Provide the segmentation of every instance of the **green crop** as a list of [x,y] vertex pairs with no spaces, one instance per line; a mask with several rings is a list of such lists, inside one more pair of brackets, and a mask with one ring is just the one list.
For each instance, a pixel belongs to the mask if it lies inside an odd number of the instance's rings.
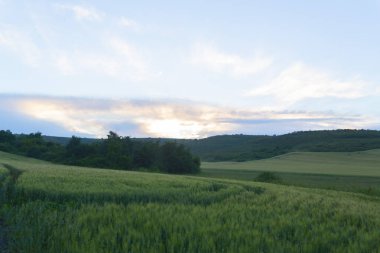
[[330,175],[361,176],[376,176],[380,177],[380,150],[369,150],[371,151],[348,152],[295,152],[267,159],[242,162],[202,162],[202,168],[205,169],[245,170],[260,171],[285,172],[288,173],[306,173]]
[[10,252],[81,252],[273,252],[380,252],[380,198],[365,195],[316,189],[310,189],[253,182],[203,178],[161,174],[107,170],[62,166],[2,153],[0,154],[0,172],[1,182],[12,190],[5,193],[6,200],[2,208],[2,217],[8,230],[7,245]]

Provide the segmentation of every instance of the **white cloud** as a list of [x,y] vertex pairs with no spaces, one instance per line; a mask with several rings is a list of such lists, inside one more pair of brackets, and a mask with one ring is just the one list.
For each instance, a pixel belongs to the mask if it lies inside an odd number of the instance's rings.
[[13,53],[19,57],[20,57],[22,61],[30,66],[34,67],[38,67],[41,63],[42,57],[42,53],[40,49],[35,45],[31,37],[31,35],[17,30],[10,26],[0,25],[0,45],[8,49]]
[[379,84],[377,88],[375,88],[374,96],[375,95],[380,95],[380,86]]
[[140,30],[140,25],[135,21],[131,19],[125,18],[127,17],[122,17],[121,19],[120,17],[119,24],[123,27],[124,27],[128,29],[131,29],[136,31]]
[[[102,46],[96,49],[88,48],[67,49],[63,47],[58,47],[51,43],[47,43],[48,46],[38,45],[37,43],[41,38],[36,34],[29,33],[15,28],[10,25],[0,25],[0,48],[2,47],[16,56],[24,63],[34,68],[54,69],[65,75],[79,75],[88,72],[99,74],[122,80],[142,81],[156,77],[158,74],[151,70],[145,56],[141,54],[141,50],[125,40],[116,37],[106,38],[105,42],[103,38],[99,38]],[[49,41],[49,37],[45,40]]]
[[109,42],[110,47],[113,49],[116,55],[120,55],[122,60],[122,64],[129,68],[133,70],[132,78],[139,80],[147,79],[152,74],[148,72],[147,62],[140,53],[138,49],[126,41],[118,38],[111,38]]
[[81,5],[73,5],[57,4],[56,6],[60,9],[72,12],[77,20],[81,21],[84,20],[95,21],[99,21],[103,19],[105,15],[105,14],[99,11],[92,7]]
[[193,50],[191,58],[191,62],[196,65],[202,66],[207,68],[213,71],[223,73],[228,73],[235,77],[239,77],[256,74],[265,70],[272,65],[272,59],[268,57],[258,56],[251,58],[244,58],[238,55],[225,53],[210,45],[202,44],[197,44]]
[[99,53],[85,52],[76,51],[72,52],[63,52],[55,57],[55,65],[63,74],[70,75],[77,75],[82,73],[91,72],[98,74],[108,75],[107,76],[119,78],[121,73],[121,67],[122,63],[120,62],[111,55]]
[[96,52],[90,52],[85,50],[81,51],[78,50],[69,52],[70,51],[58,51],[53,54],[53,58],[54,66],[65,75],[76,75],[86,71],[103,74],[114,78],[134,80],[135,81],[140,81],[150,79],[153,75],[150,71],[147,63],[144,58],[139,52],[139,50],[128,42],[124,40],[116,38],[110,38],[106,43],[106,48],[103,49]]
[[[247,129],[253,127],[265,129],[266,134],[269,130],[267,126],[278,129],[278,125],[295,126],[299,127],[290,130],[312,129],[353,128],[360,128],[373,124],[374,120],[362,116],[338,115],[332,113],[293,111],[260,111],[214,106],[199,104],[195,105],[188,102],[137,101],[117,100],[102,100],[38,97],[21,97],[15,99],[14,108],[20,112],[36,119],[51,122],[64,127],[69,131],[103,137],[116,125],[133,124],[139,131],[134,135],[145,136],[187,138],[196,138],[219,134],[242,131],[247,133]],[[121,133],[130,135],[130,133]]]
[[305,65],[301,63],[297,63],[284,70],[276,77],[267,84],[254,89],[249,92],[249,96],[273,96],[278,101],[284,105],[290,105],[308,98],[316,98],[331,97],[351,99],[362,97],[368,95],[368,91],[366,89],[368,84],[362,80],[356,78],[352,80],[345,80],[334,78],[328,74],[322,71]]
[[64,52],[57,52],[59,53],[54,53],[52,57],[53,57],[53,62],[55,67],[61,72],[65,75],[71,75],[75,74],[75,68],[74,63],[70,57]]

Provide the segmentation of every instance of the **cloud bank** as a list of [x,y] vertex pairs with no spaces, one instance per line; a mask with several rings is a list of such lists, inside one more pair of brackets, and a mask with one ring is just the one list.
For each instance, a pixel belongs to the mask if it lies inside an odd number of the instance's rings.
[[125,100],[113,100],[78,98],[68,98],[25,96],[8,96],[3,99],[2,106],[8,106],[15,113],[22,115],[26,118],[41,122],[48,122],[56,126],[61,126],[69,133],[89,136],[104,137],[109,130],[114,130],[124,135],[143,137],[144,136],[182,138],[199,138],[212,135],[237,133],[254,134],[272,133],[274,134],[307,129],[364,128],[374,123],[373,119],[359,115],[340,115],[328,112],[282,111],[259,111],[202,104],[195,104],[188,101],[171,101]]

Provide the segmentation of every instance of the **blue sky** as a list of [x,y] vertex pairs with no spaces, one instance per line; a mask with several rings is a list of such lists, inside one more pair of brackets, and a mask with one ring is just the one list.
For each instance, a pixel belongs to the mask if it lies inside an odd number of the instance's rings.
[[380,74],[378,70],[380,53],[380,1],[185,1],[22,1],[0,0],[0,128],[20,132],[40,131],[52,135],[105,136],[108,130],[118,131],[121,135],[196,138],[219,134],[278,134],[301,130],[351,128],[380,129]]

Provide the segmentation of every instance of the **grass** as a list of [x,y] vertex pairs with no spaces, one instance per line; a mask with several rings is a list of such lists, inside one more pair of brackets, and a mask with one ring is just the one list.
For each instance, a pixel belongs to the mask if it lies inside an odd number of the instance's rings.
[[206,162],[202,163],[202,172],[199,176],[218,178],[233,179],[250,181],[255,179],[261,172],[274,172],[281,180],[281,184],[293,185],[305,187],[331,189],[354,192],[358,192],[367,194],[380,196],[380,150],[371,150],[369,151],[336,153],[312,152],[297,152],[279,156],[269,159],[245,162]]
[[202,162],[202,168],[204,169],[249,170],[294,173],[322,174],[327,175],[361,176],[371,176],[380,177],[380,150],[369,150],[371,151],[349,152],[294,152],[267,159],[244,162]]
[[230,180],[148,173],[93,169],[56,165],[0,152],[0,177],[3,186],[9,186],[9,182],[13,181],[12,190],[5,191],[1,214],[7,229],[7,247],[9,252],[164,252],[380,252],[380,215],[380,198],[358,194],[316,189],[310,189],[238,180]]

